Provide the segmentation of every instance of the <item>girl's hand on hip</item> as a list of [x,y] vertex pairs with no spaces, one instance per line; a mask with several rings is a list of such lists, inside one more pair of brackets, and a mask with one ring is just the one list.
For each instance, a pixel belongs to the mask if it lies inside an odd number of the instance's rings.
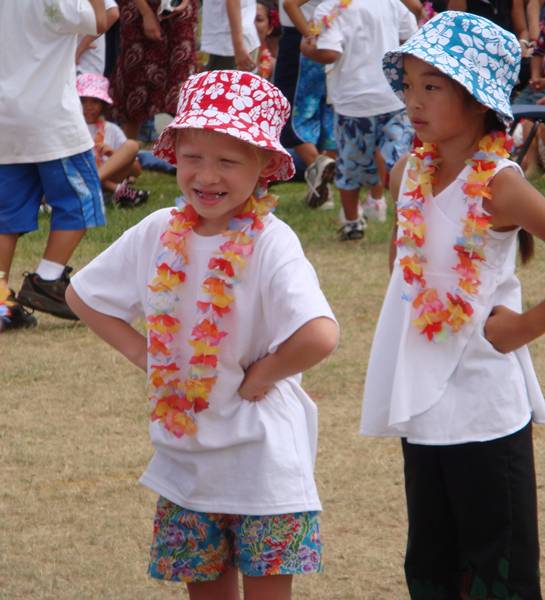
[[268,381],[264,376],[263,361],[267,358],[256,361],[251,365],[249,367],[246,371],[244,379],[238,391],[240,396],[245,400],[253,402],[258,401],[263,399],[273,386],[274,382]]
[[512,310],[502,305],[493,308],[484,326],[484,334],[486,338],[498,352],[507,353],[515,350],[527,343],[527,339],[525,335],[523,315]]

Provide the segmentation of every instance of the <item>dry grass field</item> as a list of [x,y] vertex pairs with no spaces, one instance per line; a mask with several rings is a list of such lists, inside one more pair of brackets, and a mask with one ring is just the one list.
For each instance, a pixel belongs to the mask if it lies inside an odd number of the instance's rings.
[[[86,330],[85,326],[42,316],[37,330],[0,335],[0,484],[0,599],[5,600],[154,600],[186,597],[182,584],[162,584],[149,579],[146,572],[155,495],[136,482],[152,453],[147,434],[147,405],[142,374]],[[324,508],[322,530],[325,547],[325,573],[296,579],[294,598],[318,600],[401,600],[406,598],[402,569],[406,520],[399,440],[366,439],[358,435],[361,395],[370,344],[387,279],[386,256],[387,226],[375,226],[363,242],[339,244],[335,238],[335,215],[320,210],[310,215],[298,200],[302,187],[294,184],[278,188],[283,201],[293,206],[279,211],[300,233],[308,255],[317,270],[324,289],[342,326],[342,341],[335,355],[305,376],[305,385],[320,409],[320,441],[316,472]],[[536,260],[520,272],[525,287],[525,299],[530,305],[544,297],[545,250],[540,243]],[[43,243],[44,223],[41,232],[22,240],[14,266],[12,283],[16,288],[25,269],[34,268]],[[543,541],[545,530],[545,429],[534,429]],[[79,269],[110,241],[105,231],[88,236],[74,258],[74,266]],[[154,186],[157,205],[173,200],[174,184],[149,175],[148,185]],[[545,382],[545,339],[533,345],[532,351],[541,381]],[[122,230],[130,220],[135,221],[154,205],[130,215],[111,215],[112,226]]]

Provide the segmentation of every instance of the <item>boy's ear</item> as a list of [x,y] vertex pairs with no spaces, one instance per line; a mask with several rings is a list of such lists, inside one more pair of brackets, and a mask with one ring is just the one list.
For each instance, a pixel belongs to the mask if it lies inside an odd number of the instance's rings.
[[278,170],[281,164],[283,159],[278,152],[270,152],[267,161],[263,167],[260,174],[261,177],[267,177],[269,176]]

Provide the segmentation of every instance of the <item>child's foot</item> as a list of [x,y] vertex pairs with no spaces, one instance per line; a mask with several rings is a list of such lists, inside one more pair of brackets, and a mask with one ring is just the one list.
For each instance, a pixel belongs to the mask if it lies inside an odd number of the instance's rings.
[[114,206],[122,208],[132,208],[145,203],[149,197],[149,191],[139,189],[132,187],[131,183],[127,178],[123,182],[118,185],[113,195],[113,202]]
[[9,312],[0,316],[0,332],[35,327],[37,324],[37,319],[33,316],[31,311],[29,311],[17,302],[13,290],[8,298],[9,306]]
[[65,292],[70,282],[69,275],[73,268],[66,266],[60,278],[55,280],[44,280],[36,273],[26,273],[20,290],[16,299],[18,303],[29,308],[51,314],[59,318],[71,320],[79,320],[66,303],[65,298]]
[[[341,205],[338,216],[339,222],[341,226],[346,224],[348,222],[347,221],[344,210],[342,205]],[[364,216],[364,211],[363,207],[359,202],[358,204],[358,218],[363,220]]]
[[387,205],[384,196],[378,199],[374,199],[371,195],[368,195],[365,202],[363,206],[363,212],[366,218],[370,220],[377,221],[382,223],[386,221],[387,209]]
[[331,187],[331,184],[327,184],[327,198],[325,202],[320,206],[320,210],[330,210],[334,209],[335,206],[334,201],[333,191]]
[[304,201],[312,208],[317,208],[324,204],[328,199],[328,185],[333,181],[335,170],[335,160],[325,155],[320,154],[314,161],[305,171],[305,179],[308,186],[308,191]]
[[365,230],[367,226],[365,219],[359,219],[355,221],[348,221],[341,227],[340,232],[340,241],[344,241],[359,240],[363,238]]

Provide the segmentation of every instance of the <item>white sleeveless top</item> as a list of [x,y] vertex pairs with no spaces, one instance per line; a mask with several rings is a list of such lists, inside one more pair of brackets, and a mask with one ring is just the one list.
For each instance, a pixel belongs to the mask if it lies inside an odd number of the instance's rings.
[[[518,312],[522,311],[520,283],[514,272],[517,248],[517,230],[506,232],[490,231],[486,249],[486,261],[481,267],[481,284],[479,295],[473,302],[474,314],[458,333],[450,334],[445,341],[431,342],[410,322],[416,317],[410,301],[402,299],[414,296],[414,289],[405,282],[399,263],[404,251],[398,248],[398,254],[377,325],[369,362],[364,393],[361,433],[366,435],[406,437],[412,443],[443,445],[490,440],[513,433],[524,426],[532,416],[536,422],[545,422],[545,402],[526,346],[506,354],[498,352],[484,337],[484,325],[493,307],[500,304]],[[462,189],[470,167],[466,167],[449,186],[424,205],[424,214],[427,227],[424,250],[428,261],[426,265],[426,282],[443,294],[457,286],[457,276],[453,269],[457,259],[452,245],[461,232],[461,221],[466,211]],[[507,167],[521,169],[511,161],[503,159],[498,162],[496,173]],[[400,193],[405,191],[406,175],[405,171]]]

